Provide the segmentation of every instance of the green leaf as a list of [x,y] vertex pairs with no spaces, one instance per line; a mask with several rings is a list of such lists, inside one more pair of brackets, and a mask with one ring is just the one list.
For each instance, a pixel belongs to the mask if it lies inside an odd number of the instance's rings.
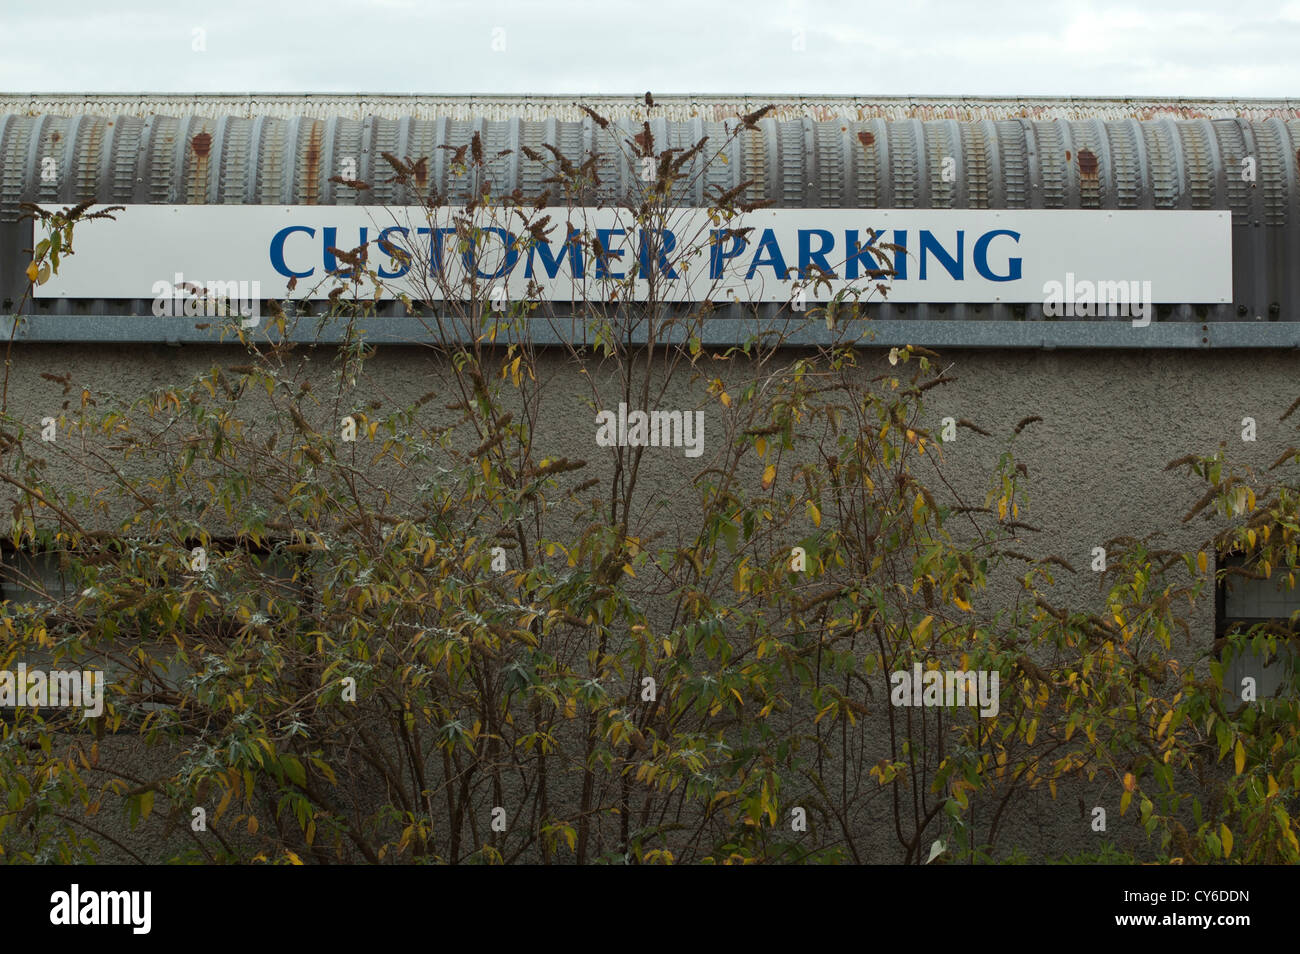
[[301,786],[305,786],[305,771],[303,765],[296,757],[289,755],[281,756],[280,763],[290,781],[297,785]]

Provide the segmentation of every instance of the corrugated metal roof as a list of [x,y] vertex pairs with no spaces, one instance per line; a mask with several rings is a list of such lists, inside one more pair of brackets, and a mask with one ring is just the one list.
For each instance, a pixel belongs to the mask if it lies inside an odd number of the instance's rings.
[[452,175],[450,153],[480,135],[497,194],[540,192],[545,163],[529,158],[548,144],[579,164],[595,149],[602,186],[588,198],[614,202],[640,192],[632,139],[648,127],[656,149],[689,147],[706,137],[726,154],[721,162],[701,152],[678,182],[677,205],[705,205],[707,184],[728,190],[750,181],[749,197],[798,208],[1231,209],[1235,223],[1283,227],[1296,220],[1297,164],[1300,160],[1300,118],[1135,118],[865,119],[764,116],[755,127],[728,141],[738,122],[736,109],[718,118],[636,120],[630,111],[601,125],[582,113],[577,119],[472,116],[434,118],[332,115],[323,118],[199,113],[0,113],[0,222],[15,220],[21,202],[75,202],[189,204],[355,204],[358,194],[329,180],[339,176],[370,181],[366,204],[410,203],[418,198],[392,183],[383,153],[424,160],[429,177],[419,185],[454,202],[468,200],[469,179]]

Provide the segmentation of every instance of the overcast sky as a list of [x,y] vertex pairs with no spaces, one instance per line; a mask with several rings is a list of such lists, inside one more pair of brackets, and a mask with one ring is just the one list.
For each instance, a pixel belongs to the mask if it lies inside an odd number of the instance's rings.
[[750,0],[743,2],[708,0],[534,0],[526,3],[501,0],[153,0],[146,2],[71,0],[49,3],[0,0],[0,91],[148,92],[637,93],[773,93],[881,95],[1100,95],[1300,98],[1300,0],[1136,0],[1127,4],[1080,0],[1015,3],[998,0]]

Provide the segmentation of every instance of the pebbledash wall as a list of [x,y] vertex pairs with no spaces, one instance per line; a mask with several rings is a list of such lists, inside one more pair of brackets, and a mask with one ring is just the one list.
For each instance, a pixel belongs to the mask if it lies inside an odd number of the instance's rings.
[[[941,351],[957,381],[931,394],[926,415],[968,419],[999,435],[1032,413],[1043,417],[1016,451],[1030,471],[1028,520],[1044,529],[1020,547],[1034,556],[1060,555],[1081,571],[1060,580],[1061,601],[1088,604],[1099,596],[1091,549],[1116,536],[1161,533],[1168,547],[1189,546],[1204,536],[1205,524],[1180,522],[1200,491],[1164,464],[1187,453],[1211,453],[1223,443],[1235,461],[1265,467],[1296,440],[1281,417],[1300,392],[1300,101],[975,100],[815,98],[663,97],[651,108],[638,99],[351,96],[23,96],[0,96],[0,337],[16,339],[10,406],[34,421],[62,403],[62,387],[40,373],[71,371],[76,382],[123,395],[188,376],[237,353],[191,320],[153,316],[148,288],[131,297],[79,297],[77,285],[27,304],[15,330],[10,316],[25,287],[33,226],[19,222],[19,203],[285,207],[354,205],[356,193],[329,180],[348,171],[373,184],[366,206],[409,206],[415,198],[382,181],[381,152],[428,159],[428,186],[462,203],[446,146],[462,147],[477,131],[489,156],[509,148],[495,191],[537,193],[543,171],[518,148],[550,142],[574,159],[650,128],[657,147],[688,147],[706,135],[721,142],[742,114],[776,103],[679,205],[705,206],[705,184],[729,188],[753,179],[749,194],[793,215],[794,229],[827,213],[884,210],[893,229],[913,210],[931,215],[938,249],[955,257],[954,233],[940,234],[944,210],[969,233],[963,273],[930,248],[935,297],[928,301],[916,271],[909,292],[870,306],[873,362],[891,345],[920,344]],[[1053,317],[1044,302],[1043,269],[1085,278],[1159,278],[1149,323],[1125,317]],[[369,366],[397,401],[426,392],[431,359],[395,306],[371,321],[371,340],[387,342]],[[1068,227],[1033,231],[1049,210],[1091,212],[1075,220],[1091,229],[1106,216],[1115,247],[1134,258],[1132,274],[1087,276],[1066,255],[1078,243]],[[1037,802],[1019,812],[1013,841],[1034,856],[1094,848],[1086,822]],[[1002,444],[963,433],[945,453],[958,490],[979,498]],[[1001,279],[1014,252],[1038,284],[1014,294],[994,287],[974,262],[974,242],[1010,222],[1022,237],[986,269]],[[710,322],[709,338],[726,343],[779,304],[752,311],[722,308]],[[552,424],[560,452],[588,459],[592,437],[562,418]],[[611,200],[631,188],[638,169],[610,158],[600,170]],[[1208,600],[1181,655],[1193,660],[1213,640],[1213,602]],[[555,356],[556,405],[583,395],[578,369]],[[1183,242],[1155,251],[1146,240],[1171,221],[1189,223]],[[580,101],[612,121],[604,131],[577,107]],[[1244,417],[1257,421],[1257,441],[1241,441]],[[266,234],[249,240],[266,259]],[[674,493],[673,474],[664,473],[664,494]],[[924,253],[913,230],[908,251]]]

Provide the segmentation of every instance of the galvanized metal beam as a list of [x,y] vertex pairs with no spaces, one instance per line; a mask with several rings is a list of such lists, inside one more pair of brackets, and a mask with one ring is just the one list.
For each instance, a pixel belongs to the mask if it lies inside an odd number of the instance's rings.
[[[738,318],[705,320],[701,341],[710,346],[741,344],[759,334],[781,334],[787,346],[819,346],[852,340],[862,347],[889,347],[913,344],[934,348],[1015,349],[1283,349],[1300,348],[1300,323],[1264,322],[1155,323],[1137,328],[1127,321],[857,321],[840,324],[833,336],[821,322],[807,322],[792,330],[788,323]],[[15,331],[13,317],[0,317],[0,340],[22,343],[218,344],[237,340],[233,323],[149,316],[98,315],[94,316],[33,315],[20,317]],[[393,345],[468,341],[471,335],[448,318],[445,339],[433,319],[369,318],[356,321],[354,331],[373,343]],[[591,343],[596,337],[582,318],[537,319],[528,327],[531,340],[540,345]],[[292,326],[286,340],[304,343],[336,344],[347,338],[347,324],[340,319],[301,318]],[[264,327],[250,332],[256,340],[270,340]],[[683,340],[687,331],[680,325],[672,339]],[[645,334],[632,334],[632,341],[644,342]]]

